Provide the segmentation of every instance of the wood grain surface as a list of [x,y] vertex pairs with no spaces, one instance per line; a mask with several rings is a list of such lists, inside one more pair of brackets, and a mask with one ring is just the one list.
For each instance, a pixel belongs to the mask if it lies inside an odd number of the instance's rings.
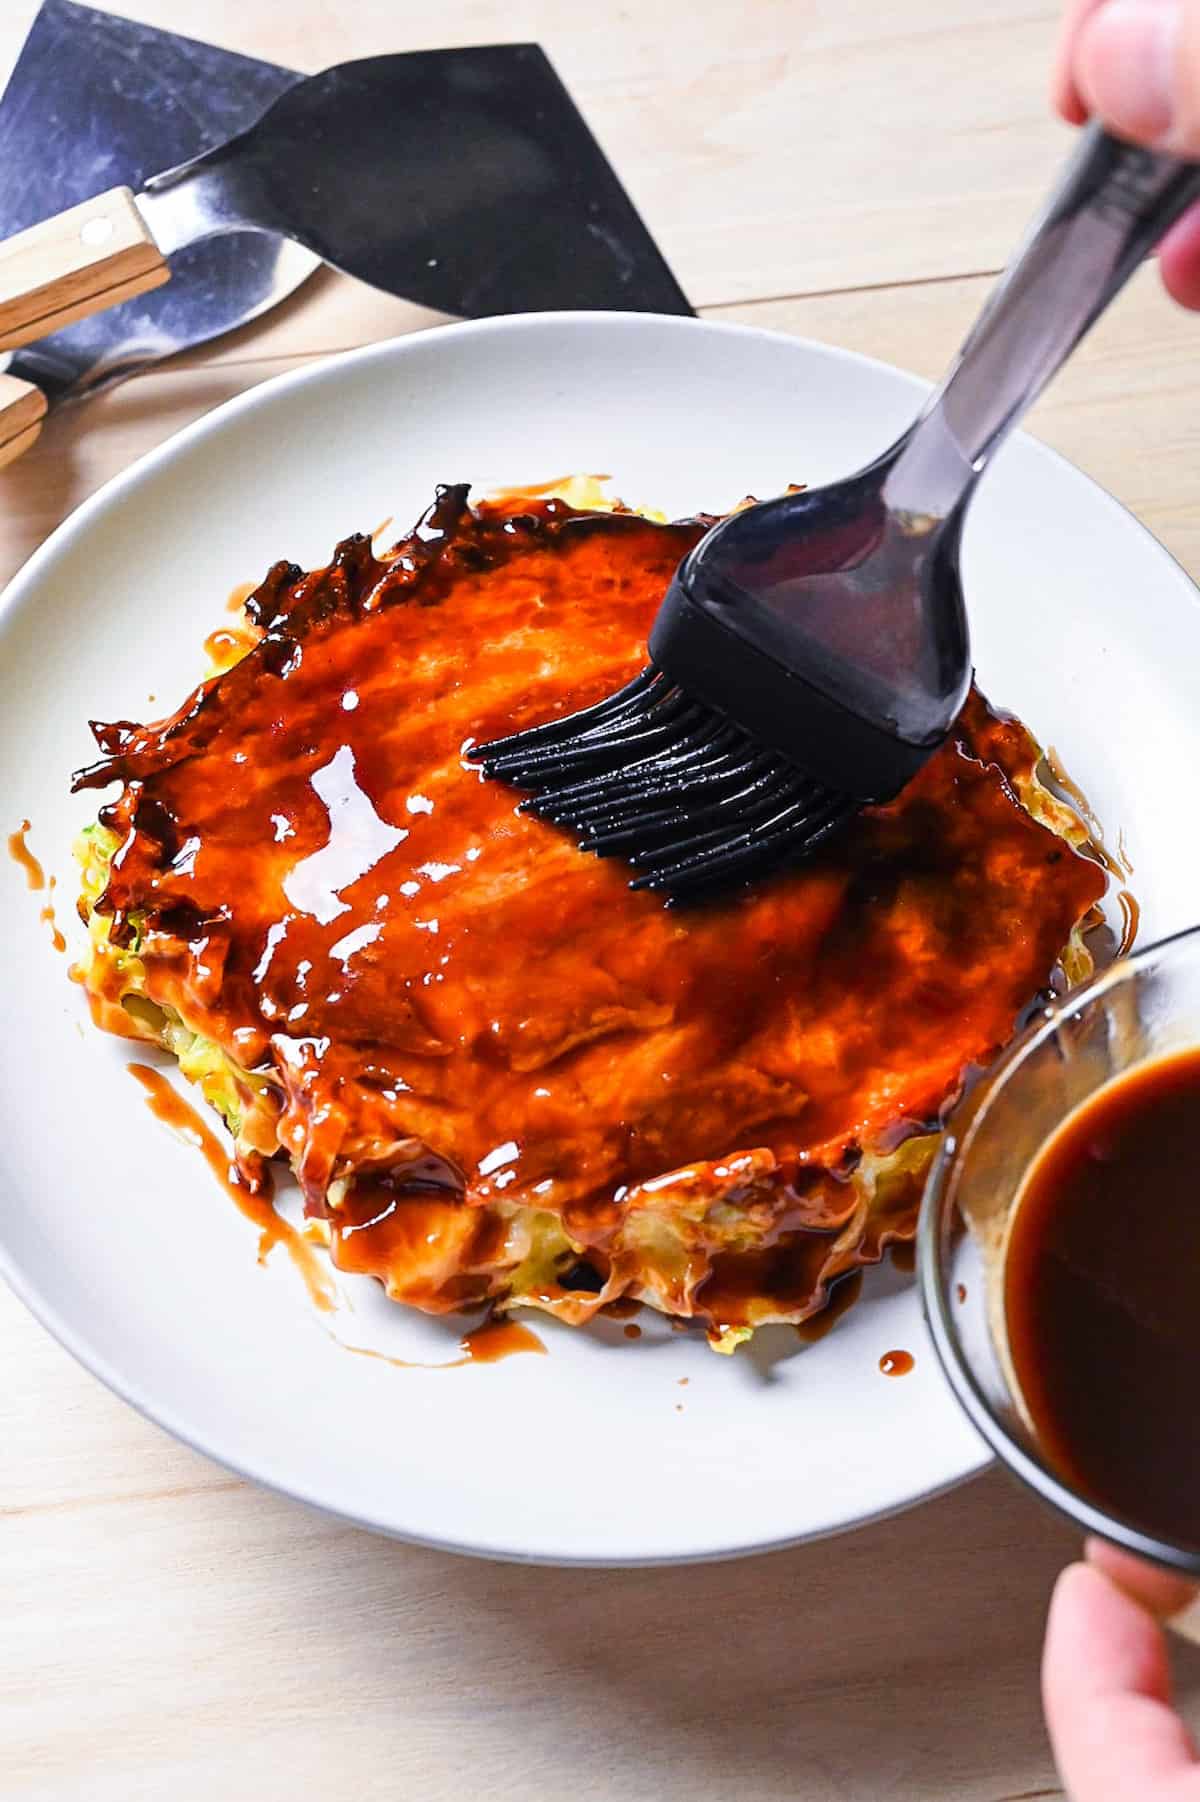
[[[683,1570],[577,1573],[476,1563],[375,1539],[242,1483],[146,1423],[73,1362],[5,1291],[0,1294],[0,1795],[28,1802],[451,1802],[477,1792],[500,1802],[567,1794],[581,1802],[1002,1802],[1060,1795],[1038,1712],[1037,1663],[1046,1596],[1073,1538],[997,1472],[916,1511],[841,1539],[762,1559]],[[126,12],[303,69],[379,51],[532,38],[547,47],[700,310],[848,346],[934,377],[951,355],[1067,145],[1044,102],[1054,8],[986,0],[660,0],[652,8],[567,6],[560,0],[449,0],[437,9],[391,0],[125,0]],[[48,421],[32,451],[0,473],[0,581],[5,580],[72,508],[135,458],[227,397],[299,361],[434,322],[434,316],[324,272],[267,320]],[[1147,270],[1038,409],[1031,427],[1126,502],[1194,574],[1200,570],[1200,322],[1174,310]],[[36,8],[29,0],[0,8],[0,77],[6,74]],[[1183,1704],[1200,1719],[1200,1655],[1179,1656]]]

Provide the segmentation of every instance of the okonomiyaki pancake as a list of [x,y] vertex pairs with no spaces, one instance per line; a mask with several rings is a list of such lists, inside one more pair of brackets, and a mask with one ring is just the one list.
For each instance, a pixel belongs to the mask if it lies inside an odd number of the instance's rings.
[[76,786],[121,785],[83,841],[86,984],[100,1026],[166,1045],[227,1122],[245,1181],[265,1183],[265,1159],[287,1157],[340,1268],[376,1275],[395,1300],[434,1312],[532,1305],[577,1324],[624,1296],[701,1323],[724,1350],[765,1322],[801,1322],[824,1307],[836,1280],[910,1238],[943,1110],[1061,969],[1074,981],[1091,967],[1082,934],[1106,885],[1077,817],[1041,787],[1035,740],[973,691],[951,736],[895,802],[865,811],[808,863],[690,908],[630,889],[628,866],[585,853],[558,830],[518,811],[519,796],[480,775],[471,747],[603,698],[642,668],[648,631],[675,566],[712,520],[670,522],[521,494],[474,506],[461,486],[444,489],[413,534],[382,555],[365,535],[345,539],[325,569],[277,563],[249,599],[243,653],[160,723],[95,725],[101,756]]

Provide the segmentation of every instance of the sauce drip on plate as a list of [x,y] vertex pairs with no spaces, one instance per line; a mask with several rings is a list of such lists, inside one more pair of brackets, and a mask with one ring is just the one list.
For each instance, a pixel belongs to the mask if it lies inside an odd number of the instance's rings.
[[401,1359],[373,1348],[349,1345],[339,1339],[334,1340],[341,1348],[356,1355],[379,1361],[401,1369],[434,1371],[458,1369],[475,1364],[492,1364],[522,1353],[546,1354],[546,1346],[533,1331],[519,1322],[506,1320],[489,1320],[465,1334],[459,1343],[463,1356],[439,1363]]
[[275,1210],[271,1196],[269,1172],[264,1170],[262,1184],[257,1191],[250,1187],[211,1128],[201,1118],[195,1109],[179,1095],[161,1070],[135,1062],[126,1067],[146,1092],[146,1103],[155,1117],[200,1151],[209,1168],[241,1212],[259,1228],[259,1261],[263,1263],[276,1245],[282,1245],[305,1282],[312,1302],[324,1312],[334,1307],[334,1291],[314,1249]]
[[51,942],[54,950],[59,953],[65,953],[67,946],[66,939],[56,922],[56,915],[54,906],[48,903],[40,909],[39,917],[42,923],[50,925],[51,932]]
[[28,889],[39,890],[45,887],[45,875],[41,864],[28,847],[26,837],[31,828],[30,821],[25,819],[17,830],[9,834],[7,844],[10,855],[24,870]]
[[534,1332],[521,1323],[509,1320],[489,1321],[464,1335],[461,1343],[466,1354],[466,1362],[481,1364],[496,1362],[516,1354],[526,1353],[545,1354],[547,1348]]

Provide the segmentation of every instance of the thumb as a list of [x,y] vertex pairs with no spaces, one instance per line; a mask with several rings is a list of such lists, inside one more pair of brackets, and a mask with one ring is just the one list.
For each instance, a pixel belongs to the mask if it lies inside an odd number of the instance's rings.
[[1171,1706],[1167,1652],[1162,1633],[1149,1615],[1095,1567],[1076,1564],[1062,1573],[1055,1589],[1047,1626],[1042,1681],[1046,1718],[1055,1756],[1067,1792],[1079,1802],[1147,1802],[1153,1797],[1200,1802],[1200,1766],[1186,1728]]
[[1083,19],[1075,36],[1073,72],[1076,90],[1086,110],[1123,138],[1187,156],[1200,156],[1200,0],[1109,0]]

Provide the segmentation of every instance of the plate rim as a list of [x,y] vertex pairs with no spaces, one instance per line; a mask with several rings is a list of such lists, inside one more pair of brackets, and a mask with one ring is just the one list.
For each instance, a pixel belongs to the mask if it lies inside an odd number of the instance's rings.
[[[439,339],[518,334],[548,329],[639,333],[652,328],[762,342],[901,379],[919,402],[936,384],[886,361],[816,339],[740,322],[643,313],[562,310],[492,317],[433,326],[306,361],[226,399],[146,451],[79,503],[31,554],[0,592],[0,637],[62,551],[132,490],[244,414],[270,408],[278,395],[335,379],[338,371],[371,361],[390,362]],[[704,1543],[676,1551],[645,1554],[545,1551],[480,1534],[470,1543],[382,1520],[368,1508],[354,1510],[329,1503],[300,1484],[278,1480],[221,1451],[181,1422],[172,1406],[155,1404],[133,1378],[125,1378],[49,1298],[41,1285],[16,1264],[6,1243],[0,1238],[0,1277],[40,1324],[79,1364],[143,1417],[222,1468],[326,1516],[425,1548],[512,1563],[574,1568],[636,1568],[724,1561],[784,1550],[883,1521],[975,1479],[996,1460],[981,1438],[972,1461],[890,1504],[872,1506],[834,1522],[741,1544]],[[1200,608],[1200,589],[1179,560],[1127,506],[1064,455],[1026,431],[1013,434],[1083,482],[1183,579],[1191,605]]]
[[[21,599],[21,591],[34,580],[63,540],[82,528],[88,520],[158,465],[168,466],[177,456],[244,411],[252,411],[274,393],[327,379],[337,369],[402,354],[405,348],[450,335],[455,338],[559,326],[641,328],[651,325],[681,332],[700,332],[785,345],[904,380],[915,393],[932,394],[938,383],[885,360],[820,339],[740,322],[691,316],[626,311],[558,310],[495,316],[429,326],[327,354],[317,354],[297,368],[283,370],[225,399],[147,450],[76,505],[24,561],[0,591],[0,631]],[[1193,578],[1180,560],[1126,504],[1061,452],[1025,428],[1017,428],[995,456],[1002,457],[1010,442],[1036,447],[1037,452],[1085,482],[1179,573],[1194,605],[1200,606],[1200,581]]]

